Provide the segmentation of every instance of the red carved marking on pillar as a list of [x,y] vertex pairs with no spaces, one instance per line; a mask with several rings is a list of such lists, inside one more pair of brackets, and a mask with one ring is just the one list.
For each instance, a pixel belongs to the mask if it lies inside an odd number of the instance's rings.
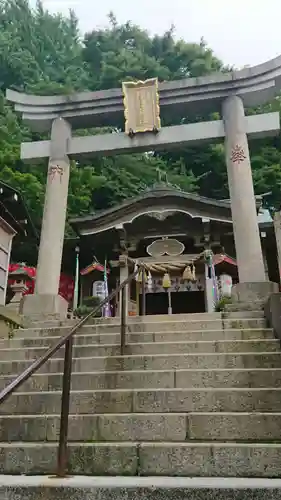
[[238,165],[243,162],[246,158],[246,156],[244,150],[241,146],[237,145],[236,146],[232,148],[231,154],[230,158],[233,163],[237,163]]

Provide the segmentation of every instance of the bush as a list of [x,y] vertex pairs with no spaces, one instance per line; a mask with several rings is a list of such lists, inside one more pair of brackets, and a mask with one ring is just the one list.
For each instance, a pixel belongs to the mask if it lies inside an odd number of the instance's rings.
[[232,301],[231,297],[225,296],[223,296],[218,300],[216,304],[215,309],[216,312],[220,312],[225,310],[226,305],[232,303]]
[[92,309],[98,306],[101,302],[100,298],[96,296],[88,296],[90,297],[85,297],[83,300],[83,306],[86,306]]
[[[101,303],[101,301],[99,297],[85,297],[83,300],[83,304],[77,308],[74,312],[74,315],[79,318],[82,318],[86,316]],[[92,316],[95,317],[101,317],[102,313],[101,309],[100,309]]]

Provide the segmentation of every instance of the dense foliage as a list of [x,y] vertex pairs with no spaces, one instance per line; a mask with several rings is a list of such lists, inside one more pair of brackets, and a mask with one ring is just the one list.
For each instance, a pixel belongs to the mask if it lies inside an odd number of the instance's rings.
[[[40,94],[69,93],[75,90],[94,90],[120,86],[122,81],[129,78],[143,79],[157,75],[160,80],[179,79],[185,77],[197,77],[211,72],[227,70],[203,40],[198,44],[175,39],[172,28],[163,35],[150,36],[145,30],[128,22],[122,26],[118,24],[113,14],[109,15],[109,28],[101,30],[94,30],[81,39],[75,14],[71,11],[67,18],[60,15],[52,15],[38,2],[35,10],[30,9],[28,0],[0,0],[0,178],[22,191],[35,222],[39,227],[46,175],[46,165],[24,165],[19,158],[19,146],[22,141],[40,138],[38,134],[32,134],[21,122],[5,99],[5,89],[10,88]],[[72,165],[69,200],[69,215],[78,215],[105,208],[137,193],[156,182],[159,170],[167,172],[169,181],[187,191],[194,191],[210,197],[221,198],[228,196],[226,172],[223,145],[217,144],[196,148],[189,148],[168,153],[155,155],[151,154],[119,156],[114,158],[101,158]],[[271,191],[270,203],[278,205],[281,189],[281,166],[280,138],[255,142],[252,146],[252,163],[256,194]],[[267,107],[280,110],[279,99]]]

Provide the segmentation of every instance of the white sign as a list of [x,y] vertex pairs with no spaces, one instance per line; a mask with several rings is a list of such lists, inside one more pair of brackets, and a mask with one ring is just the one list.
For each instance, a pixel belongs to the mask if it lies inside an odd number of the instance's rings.
[[105,289],[105,285],[104,281],[96,281],[93,283],[92,294],[93,296],[98,297],[102,300],[104,300],[106,296]]
[[220,284],[221,296],[225,296],[229,297],[231,296],[232,284],[232,277],[226,274],[222,274],[219,279],[220,280]]

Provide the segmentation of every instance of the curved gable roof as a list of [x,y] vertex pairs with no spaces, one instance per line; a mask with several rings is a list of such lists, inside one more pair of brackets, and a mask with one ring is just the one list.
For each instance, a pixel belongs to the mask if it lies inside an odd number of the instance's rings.
[[207,198],[191,193],[187,193],[172,187],[159,185],[142,193],[136,197],[126,200],[118,205],[97,213],[82,217],[74,218],[69,221],[73,228],[79,233],[95,233],[104,231],[114,227],[119,224],[124,224],[129,223],[142,214],[154,212],[163,212],[172,210],[186,213],[193,217],[208,218],[222,221],[231,222],[231,210],[229,201],[220,201]]

